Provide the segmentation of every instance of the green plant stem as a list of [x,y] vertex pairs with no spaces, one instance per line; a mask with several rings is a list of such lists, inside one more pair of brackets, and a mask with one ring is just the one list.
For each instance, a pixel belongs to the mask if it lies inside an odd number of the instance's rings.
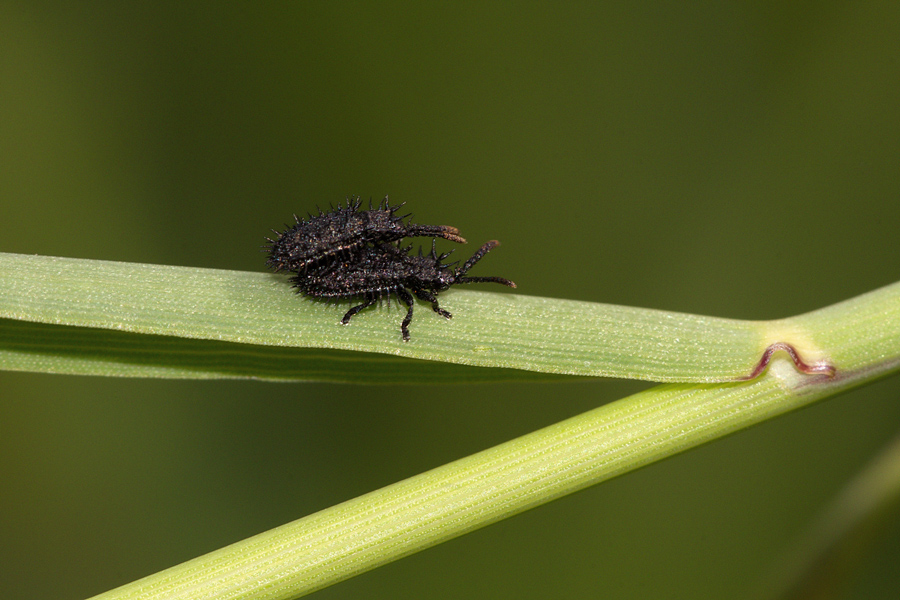
[[94,600],[163,600],[286,600],[295,598],[546,502],[847,389],[898,366],[886,363],[880,373],[873,369],[836,376],[799,374],[789,360],[775,359],[766,373],[751,382],[727,384],[669,384],[648,390],[485,451],[333,507],[101,595]]
[[780,562],[783,572],[768,581],[757,597],[761,600],[808,600],[816,598],[844,598],[860,563],[865,562],[871,554],[872,548],[886,536],[891,524],[900,516],[900,436],[897,436],[836,496],[806,533],[791,557]]

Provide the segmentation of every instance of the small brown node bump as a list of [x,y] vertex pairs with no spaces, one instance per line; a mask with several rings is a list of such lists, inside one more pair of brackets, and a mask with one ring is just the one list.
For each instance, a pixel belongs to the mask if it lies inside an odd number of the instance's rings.
[[832,365],[825,362],[819,362],[810,364],[804,361],[796,350],[791,344],[784,342],[777,342],[769,345],[752,373],[739,379],[743,381],[755,379],[758,376],[765,370],[769,363],[773,354],[777,351],[784,351],[789,355],[798,370],[806,374],[817,375],[825,375],[829,377],[834,377],[836,373],[836,368]]

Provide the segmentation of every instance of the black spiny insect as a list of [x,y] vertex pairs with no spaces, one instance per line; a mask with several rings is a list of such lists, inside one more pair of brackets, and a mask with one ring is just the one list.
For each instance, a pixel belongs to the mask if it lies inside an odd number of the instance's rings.
[[295,215],[296,224],[282,232],[272,231],[277,235],[276,239],[267,238],[270,244],[265,247],[269,250],[268,266],[275,271],[290,271],[301,273],[344,260],[354,260],[356,255],[368,245],[393,242],[405,237],[438,237],[465,244],[465,239],[459,236],[459,231],[455,227],[420,225],[403,221],[411,215],[396,216],[396,212],[404,203],[391,207],[387,195],[375,209],[369,201],[369,210],[360,210],[362,202],[358,196],[346,200],[346,207],[339,205],[326,213],[319,209],[319,215],[301,219]]
[[493,282],[516,288],[515,282],[499,277],[470,277],[465,274],[489,251],[500,244],[496,241],[489,241],[460,267],[443,263],[450,253],[438,255],[435,250],[433,240],[431,253],[423,255],[420,247],[419,256],[409,256],[410,247],[402,248],[386,244],[366,245],[351,259],[335,262],[327,266],[297,275],[291,280],[298,291],[315,298],[329,299],[362,298],[363,302],[347,311],[341,322],[346,325],[354,315],[384,299],[394,295],[409,308],[401,324],[402,339],[408,342],[410,338],[409,327],[413,313],[414,297],[431,303],[433,311],[448,319],[452,317],[451,313],[439,307],[436,294],[458,284]]

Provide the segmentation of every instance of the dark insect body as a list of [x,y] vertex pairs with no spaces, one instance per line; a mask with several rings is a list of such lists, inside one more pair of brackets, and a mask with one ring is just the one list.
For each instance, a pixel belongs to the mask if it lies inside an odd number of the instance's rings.
[[363,245],[353,258],[333,263],[327,266],[297,275],[291,280],[298,291],[315,298],[329,299],[362,298],[364,302],[347,311],[341,322],[346,325],[360,311],[394,295],[409,308],[401,324],[402,339],[407,342],[410,338],[409,327],[413,316],[414,297],[431,303],[433,311],[448,319],[452,317],[451,313],[439,307],[436,294],[458,284],[493,282],[515,288],[515,282],[499,277],[470,277],[465,274],[489,251],[500,244],[496,241],[489,241],[460,267],[454,267],[457,263],[445,264],[441,262],[448,257],[449,253],[438,255],[435,250],[433,240],[431,253],[423,255],[420,247],[419,256],[409,256],[410,247],[402,248],[387,244]]
[[353,261],[359,253],[374,244],[388,244],[406,237],[439,237],[459,243],[465,243],[465,239],[459,236],[459,231],[455,227],[420,225],[403,221],[411,215],[396,216],[395,212],[404,205],[390,206],[387,195],[377,207],[373,208],[370,200],[369,210],[360,210],[362,202],[358,196],[347,199],[345,207],[339,205],[326,213],[320,210],[318,215],[303,220],[294,215],[296,224],[281,232],[272,230],[278,237],[274,240],[269,238],[267,266],[276,271],[293,271],[301,274],[314,269],[345,261]]

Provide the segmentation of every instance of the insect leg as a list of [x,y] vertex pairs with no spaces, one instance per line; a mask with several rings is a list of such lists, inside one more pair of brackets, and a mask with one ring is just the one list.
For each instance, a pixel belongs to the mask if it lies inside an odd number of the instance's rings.
[[440,308],[436,297],[431,291],[420,289],[414,290],[415,296],[424,301],[430,302],[434,311],[435,312],[448,319],[452,318],[452,314],[444,309]]
[[349,310],[347,312],[342,319],[341,323],[345,325],[348,324],[351,318],[362,310],[368,307],[373,305],[377,302],[377,298],[373,295],[366,295],[364,303],[360,305],[353,307]]
[[401,329],[403,341],[408,342],[410,338],[409,325],[411,322],[413,313],[414,299],[412,295],[403,287],[398,287],[396,290],[397,297],[408,306],[408,312],[401,324]]

